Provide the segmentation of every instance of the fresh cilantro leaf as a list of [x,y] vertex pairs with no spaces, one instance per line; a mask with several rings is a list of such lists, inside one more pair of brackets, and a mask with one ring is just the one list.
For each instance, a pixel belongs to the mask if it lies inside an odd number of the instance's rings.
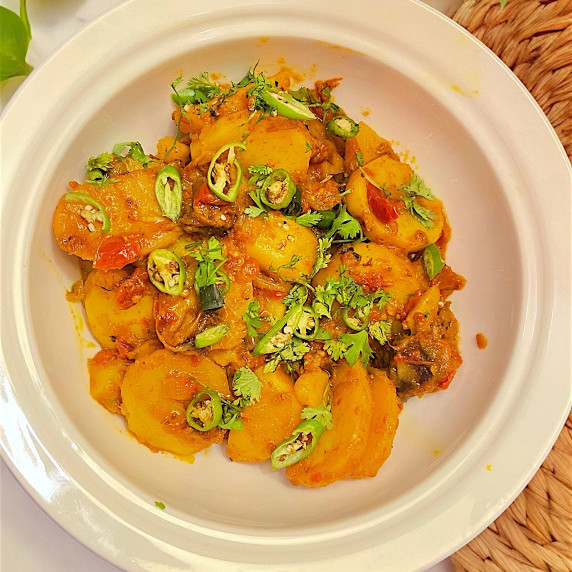
[[266,210],[257,206],[250,206],[245,208],[244,213],[252,218],[255,218],[267,212]]
[[249,185],[261,186],[269,175],[272,173],[272,168],[263,164],[251,165],[248,170],[251,175],[248,181]]
[[14,12],[0,5],[0,28],[2,31],[0,38],[0,82],[15,77],[28,75],[33,69],[31,65],[27,63],[26,58],[31,38],[31,30],[27,12],[25,0],[20,0],[20,17]]
[[336,298],[337,290],[336,281],[329,277],[325,285],[317,285],[314,292],[315,296],[313,301],[312,306],[318,317],[324,316],[332,319],[331,313],[332,305]]
[[268,270],[275,272],[284,279],[280,271],[284,269],[293,269],[296,264],[302,260],[302,256],[297,254],[292,256],[288,263],[283,264],[276,268],[274,268],[272,262]]
[[307,87],[301,87],[296,90],[289,90],[288,92],[293,98],[307,106],[316,105],[320,105],[320,100],[314,91]]
[[165,510],[166,506],[163,502],[159,501],[155,501],[155,506],[161,510]]
[[411,177],[410,181],[402,186],[400,190],[411,196],[415,196],[416,195],[421,196],[429,200],[433,200],[435,198],[423,180],[418,174],[414,172]]
[[289,308],[295,305],[299,305],[304,304],[308,296],[308,290],[306,286],[297,282],[290,290],[282,302],[288,308]]
[[290,339],[279,353],[282,360],[291,362],[295,361],[299,361],[310,349],[309,344],[302,340],[295,338]]
[[314,212],[310,210],[300,216],[296,217],[295,222],[302,226],[309,227],[314,226],[321,221],[322,215],[318,212]]
[[369,345],[368,336],[367,331],[363,330],[361,332],[340,335],[340,339],[347,348],[344,353],[344,356],[351,368],[360,358],[362,365],[366,366],[372,353],[371,347]]
[[433,228],[433,220],[436,214],[416,202],[416,197],[420,196],[428,200],[432,200],[435,198],[420,176],[414,172],[409,182],[401,186],[400,189],[404,194],[402,198],[406,208],[411,214],[415,218],[426,228]]
[[301,413],[301,418],[306,420],[310,419],[314,419],[321,423],[326,429],[331,429],[333,426],[333,419],[331,411],[331,405],[325,405],[323,402],[319,407],[313,408],[308,406],[303,409]]
[[256,328],[260,328],[262,326],[262,322],[259,313],[260,309],[260,305],[258,300],[254,300],[248,305],[246,312],[243,316],[243,320],[247,327],[248,334],[253,337],[257,336]]
[[[135,160],[140,162],[145,169],[152,159],[144,153],[142,146],[139,142],[124,142],[116,144],[113,148],[112,153],[117,156],[124,159],[129,156]],[[126,147],[128,147],[127,153],[123,154],[123,153]]]
[[187,83],[186,87],[175,92],[172,96],[173,101],[180,106],[200,104],[204,104],[221,94],[222,88],[217,84],[212,82],[207,72],[202,72],[200,76],[191,78]]
[[326,268],[332,256],[329,250],[332,246],[333,238],[330,236],[323,236],[318,239],[318,250],[317,259],[314,265],[311,276],[313,277],[320,269]]
[[372,338],[376,340],[382,345],[386,343],[389,335],[391,331],[391,323],[388,321],[380,320],[380,321],[370,324],[368,328],[369,334]]
[[339,235],[343,241],[351,240],[363,235],[359,221],[350,215],[347,211],[345,206],[342,206],[336,218],[333,222],[329,234],[330,236]]
[[262,385],[260,380],[253,371],[245,367],[241,367],[234,374],[232,382],[232,387],[234,394],[240,398],[239,406],[244,408],[254,403],[260,399]]
[[86,171],[88,178],[86,182],[97,185],[99,187],[116,181],[118,179],[109,179],[109,173],[112,167],[113,154],[107,152],[90,158],[86,167]]
[[218,283],[220,279],[219,275],[221,267],[227,259],[222,254],[222,244],[215,237],[211,236],[208,241],[206,246],[202,243],[193,243],[186,245],[186,249],[190,251],[188,254],[199,262],[195,270],[195,275],[194,279],[195,287],[198,289]]
[[324,346],[324,350],[329,354],[333,361],[337,361],[341,359],[348,347],[339,339],[331,339],[325,341]]
[[374,294],[374,300],[377,301],[377,305],[379,309],[383,309],[392,298],[392,294],[382,289],[378,289]]

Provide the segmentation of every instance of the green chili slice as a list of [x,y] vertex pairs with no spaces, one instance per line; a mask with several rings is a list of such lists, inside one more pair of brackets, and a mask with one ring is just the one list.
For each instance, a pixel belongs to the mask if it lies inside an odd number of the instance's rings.
[[295,335],[299,338],[306,340],[311,340],[315,338],[319,327],[319,319],[315,311],[310,306],[303,306],[301,315],[298,323],[295,328]]
[[289,205],[293,198],[296,192],[296,186],[288,171],[281,169],[277,169],[268,175],[264,181],[261,190],[261,199],[264,204],[275,210],[283,209]]
[[189,425],[196,430],[204,432],[208,431],[216,427],[222,419],[222,403],[218,394],[214,390],[207,389],[197,394],[191,401],[186,410],[186,418]]
[[177,296],[181,294],[184,288],[186,277],[186,272],[184,264],[180,258],[174,253],[165,249],[156,249],[149,254],[147,265],[149,277],[154,286],[162,292],[170,295]]
[[299,215],[303,210],[301,202],[301,193],[300,189],[296,187],[296,190],[292,199],[290,203],[285,208],[281,209],[282,214],[288,217],[295,217]]
[[[246,144],[241,142],[233,141],[221,147],[214,155],[209,166],[207,174],[207,183],[209,188],[218,198],[228,202],[235,202],[242,178],[242,168],[236,158],[235,148],[246,150]],[[226,160],[219,161],[225,152],[227,152]]]
[[308,457],[316,447],[321,436],[325,429],[324,425],[315,419],[311,419],[302,422],[295,428],[290,437],[281,442],[273,451],[271,455],[271,465],[273,470],[281,469],[292,465]]
[[[101,233],[107,233],[110,229],[111,224],[109,218],[102,205],[95,199],[86,193],[78,192],[69,192],[64,195],[64,199],[68,202],[78,202],[83,203],[87,206],[82,211],[81,216],[87,221],[89,230],[93,232],[95,231],[94,222],[99,222],[102,224]],[[92,227],[89,226],[91,223]]]
[[273,109],[280,115],[289,119],[312,120],[316,119],[316,117],[310,109],[305,105],[298,101],[288,94],[282,91],[276,90],[263,90],[260,95],[266,104]]
[[353,330],[357,331],[361,331],[365,329],[369,324],[370,306],[362,308],[358,308],[353,311],[348,307],[344,307],[342,314],[343,320],[346,325]]
[[431,244],[425,248],[423,254],[423,260],[425,269],[430,279],[432,279],[442,270],[445,265],[438,248],[435,244]]
[[303,309],[302,305],[296,305],[287,312],[282,319],[278,321],[258,343],[254,348],[252,352],[253,356],[258,357],[264,354],[273,353],[282,349],[285,345],[293,336],[296,327],[302,316]]
[[359,131],[359,125],[350,118],[344,115],[333,117],[326,125],[326,129],[329,134],[345,139],[349,139],[355,137]]
[[158,172],[155,185],[155,194],[163,215],[175,222],[177,221],[180,215],[182,206],[182,186],[179,173],[175,167],[169,165],[164,167]]
[[200,349],[214,344],[218,342],[226,336],[230,330],[230,327],[228,323],[221,323],[219,325],[207,328],[195,336],[194,343],[195,347]]

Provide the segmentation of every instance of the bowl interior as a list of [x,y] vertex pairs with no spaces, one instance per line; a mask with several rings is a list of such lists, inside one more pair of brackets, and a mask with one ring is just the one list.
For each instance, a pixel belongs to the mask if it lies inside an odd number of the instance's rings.
[[[458,105],[450,105],[461,98],[454,87],[440,80],[440,87],[392,64],[345,48],[305,38],[279,37],[213,41],[190,52],[168,57],[114,91],[95,85],[96,94],[86,94],[86,103],[61,108],[56,123],[66,126],[65,143],[51,152],[53,159],[34,212],[28,261],[27,324],[50,410],[73,441],[75,450],[110,483],[119,483],[145,502],[162,501],[181,522],[197,523],[208,528],[273,535],[295,530],[333,527],[370,518],[386,519],[407,499],[421,498],[439,471],[450,470],[453,457],[458,462],[506,382],[506,373],[521,333],[524,308],[522,256],[509,194],[487,152],[488,136],[467,119],[470,98]],[[83,180],[87,158],[110,149],[116,142],[138,140],[149,153],[162,135],[175,133],[171,120],[170,83],[183,72],[186,79],[203,71],[217,72],[237,82],[254,63],[269,74],[287,64],[303,75],[302,83],[311,84],[315,79],[344,78],[334,97],[350,116],[368,122],[410,162],[444,203],[453,231],[446,262],[468,279],[465,289],[454,294],[452,307],[460,323],[463,364],[449,390],[406,402],[391,456],[375,479],[341,482],[317,491],[292,487],[281,472],[272,473],[268,463],[249,465],[229,462],[220,445],[198,454],[192,465],[166,455],[151,452],[129,435],[122,419],[108,413],[90,398],[86,360],[98,350],[86,327],[81,308],[65,301],[65,290],[79,277],[78,263],[58,250],[51,232],[51,215],[69,180]],[[485,352],[477,349],[474,336],[482,331],[490,342]]]

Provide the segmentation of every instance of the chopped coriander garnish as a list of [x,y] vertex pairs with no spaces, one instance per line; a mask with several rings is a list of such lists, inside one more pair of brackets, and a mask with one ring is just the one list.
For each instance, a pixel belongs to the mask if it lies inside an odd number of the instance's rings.
[[322,215],[318,212],[309,210],[305,213],[295,218],[295,222],[302,226],[309,227],[314,226],[319,223],[322,219]]
[[369,334],[372,338],[376,340],[382,345],[386,343],[389,335],[391,331],[391,323],[388,321],[381,320],[369,325],[368,330]]
[[166,507],[164,503],[160,501],[155,501],[155,506],[160,509],[163,510],[165,510]]
[[242,408],[244,408],[259,400],[261,393],[261,382],[253,371],[246,367],[241,367],[234,373],[232,384],[232,388],[235,395],[239,398],[234,404]]
[[416,197],[420,196],[428,200],[432,200],[435,198],[422,179],[414,172],[409,182],[401,186],[400,189],[404,194],[402,198],[406,208],[411,214],[415,218],[426,228],[433,228],[433,220],[436,215],[430,210],[417,203]]
[[248,334],[253,337],[256,337],[258,333],[257,333],[256,329],[262,327],[262,322],[259,314],[260,310],[260,304],[258,300],[253,300],[255,301],[250,302],[247,308],[246,312],[243,316],[243,320],[247,327]]

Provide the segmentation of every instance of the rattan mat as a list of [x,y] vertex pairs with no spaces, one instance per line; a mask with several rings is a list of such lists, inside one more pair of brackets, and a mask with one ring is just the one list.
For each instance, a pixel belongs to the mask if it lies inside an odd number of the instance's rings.
[[[568,156],[572,161],[572,0],[509,0],[503,9],[499,0],[466,0],[452,17],[495,52],[515,73],[535,98],[549,119],[564,146]],[[483,532],[451,557],[457,572],[516,572],[527,571],[572,572],[572,412],[554,447],[533,479],[507,510]]]

